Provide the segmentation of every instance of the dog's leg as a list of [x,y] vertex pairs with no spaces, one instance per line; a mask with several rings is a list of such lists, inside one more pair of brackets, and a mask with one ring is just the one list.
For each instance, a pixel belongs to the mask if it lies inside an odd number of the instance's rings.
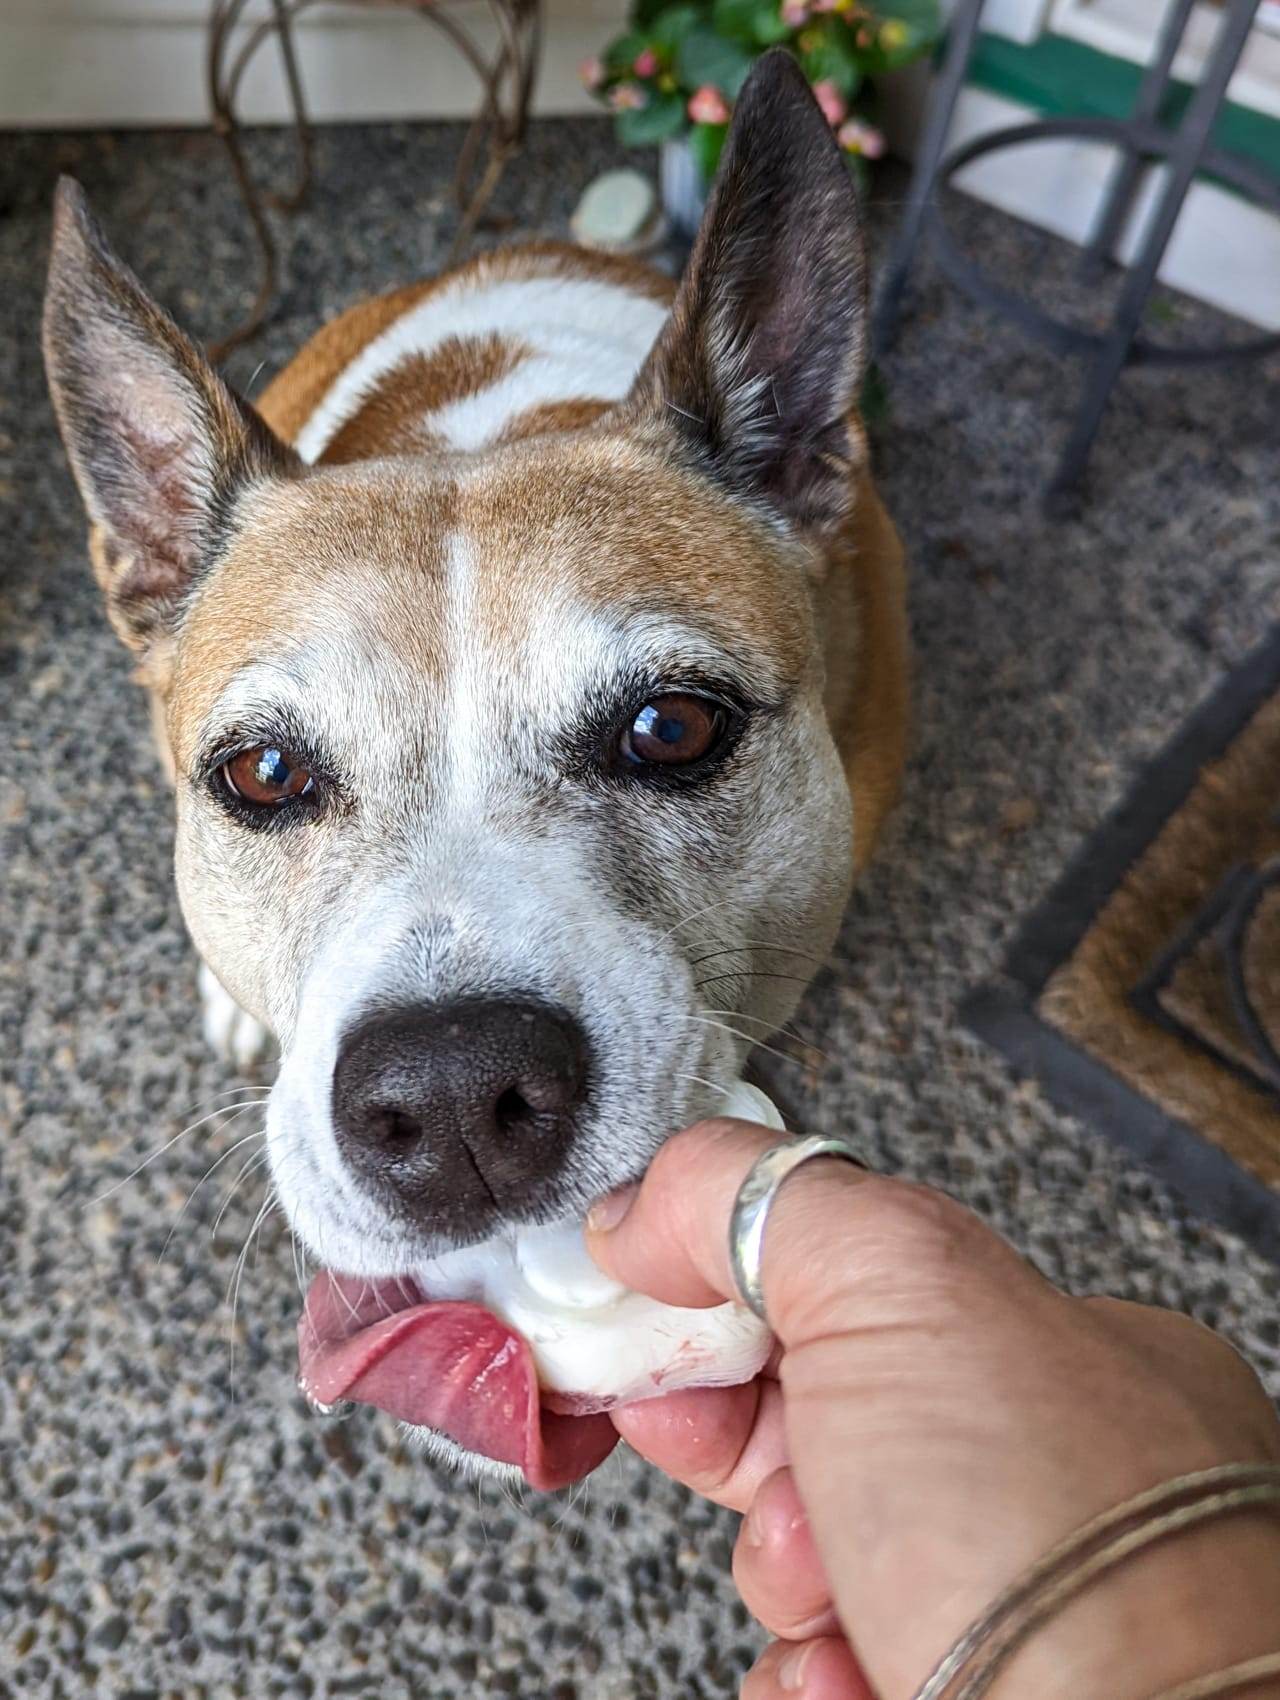
[[274,1041],[268,1030],[252,1016],[242,1011],[203,961],[199,968],[199,982],[203,1011],[203,1025],[206,1038],[215,1054],[241,1071],[251,1070],[270,1056],[274,1049]]

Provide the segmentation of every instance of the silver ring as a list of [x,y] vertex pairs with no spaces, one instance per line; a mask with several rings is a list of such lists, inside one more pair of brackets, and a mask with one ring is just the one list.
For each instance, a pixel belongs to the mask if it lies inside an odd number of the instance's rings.
[[762,1320],[768,1322],[761,1283],[763,1246],[768,1217],[783,1182],[802,1164],[817,1157],[836,1156],[863,1169],[867,1168],[850,1145],[842,1139],[806,1136],[784,1140],[761,1153],[738,1190],[729,1226],[729,1251],[733,1276],[742,1301]]

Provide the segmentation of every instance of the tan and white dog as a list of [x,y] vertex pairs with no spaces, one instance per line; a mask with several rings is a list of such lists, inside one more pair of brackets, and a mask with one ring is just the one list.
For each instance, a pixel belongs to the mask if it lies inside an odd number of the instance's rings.
[[[349,1335],[413,1300],[422,1263],[521,1224],[565,1218],[643,1170],[668,1132],[714,1111],[753,1043],[789,1016],[815,963],[829,951],[850,887],[894,794],[904,749],[906,671],[901,548],[873,487],[856,406],[866,358],[866,291],[858,206],[841,156],[791,59],[765,57],[742,92],[705,222],[679,291],[642,265],[545,243],[512,249],[355,307],[319,332],[252,407],[229,389],[108,248],[74,183],[60,186],[44,327],[45,358],[61,430],[91,524],[91,554],[113,626],[136,656],[174,782],[182,909],[209,976],[210,1026],[241,1061],[268,1029],[282,1053],[266,1121],[275,1195],[320,1265],[351,1279]],[[552,1486],[599,1461],[603,1435],[547,1440],[541,1461],[414,1390],[378,1402]],[[475,1390],[484,1342],[454,1340]]]

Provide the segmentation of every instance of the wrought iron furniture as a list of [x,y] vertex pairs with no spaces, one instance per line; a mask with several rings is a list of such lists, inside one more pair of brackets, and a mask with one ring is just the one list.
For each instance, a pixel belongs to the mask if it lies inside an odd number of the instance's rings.
[[[277,284],[278,254],[266,208],[289,213],[303,202],[312,181],[312,136],[297,55],[292,23],[315,0],[270,0],[267,16],[249,19],[244,16],[251,0],[212,0],[207,37],[207,80],[213,127],[224,141],[261,255],[256,298],[247,316],[212,351],[219,357],[254,333],[266,318]],[[508,161],[524,141],[540,45],[541,0],[487,0],[486,12],[496,25],[499,45],[489,58],[473,31],[451,10],[451,0],[350,0],[369,9],[393,7],[409,11],[441,30],[473,69],[481,85],[481,103],[463,143],[457,164],[454,191],[461,218],[452,249],[456,255],[464,248],[487,205]],[[296,135],[298,163],[294,185],[282,191],[265,191],[256,181],[245,154],[236,103],[244,73],[262,44],[273,34],[278,42]]]
[[[1126,119],[1054,118],[997,129],[943,157],[948,132],[974,46],[985,0],[961,0],[952,15],[946,49],[931,97],[903,220],[890,258],[875,324],[876,349],[883,353],[895,335],[908,276],[923,237],[947,279],[1058,353],[1084,356],[1087,374],[1076,416],[1045,498],[1051,512],[1067,505],[1082,473],[1114,383],[1126,364],[1254,360],[1280,347],[1280,333],[1251,337],[1225,345],[1169,347],[1142,335],[1139,326],[1163,256],[1194,175],[1208,171],[1251,200],[1280,211],[1280,185],[1257,164],[1214,145],[1213,127],[1258,10],[1259,0],[1226,0],[1212,48],[1180,124],[1171,128],[1161,122],[1175,59],[1197,0],[1170,0],[1153,57],[1142,78],[1132,113]],[[1086,282],[1112,257],[1146,162],[1163,159],[1168,168],[1107,327],[1094,331],[1056,319],[989,275],[958,248],[941,217],[935,191],[965,165],[996,150],[1053,138],[1088,139],[1112,144],[1120,153],[1081,263]]]

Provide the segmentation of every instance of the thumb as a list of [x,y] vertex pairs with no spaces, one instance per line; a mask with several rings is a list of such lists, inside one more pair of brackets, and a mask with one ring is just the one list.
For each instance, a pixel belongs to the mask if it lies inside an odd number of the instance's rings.
[[[663,1302],[684,1307],[704,1307],[740,1300],[731,1270],[728,1227],[737,1192],[759,1155],[779,1142],[776,1132],[751,1123],[722,1119],[702,1123],[673,1137],[662,1147],[639,1185],[608,1196],[587,1215],[587,1244],[597,1264],[616,1279]],[[801,1303],[809,1311],[820,1250],[848,1239],[850,1197],[860,1191],[894,1185],[838,1159],[814,1159],[787,1180],[770,1215],[765,1241],[763,1277],[770,1321],[787,1344],[789,1314]],[[841,1270],[831,1269],[832,1284],[838,1284]]]

